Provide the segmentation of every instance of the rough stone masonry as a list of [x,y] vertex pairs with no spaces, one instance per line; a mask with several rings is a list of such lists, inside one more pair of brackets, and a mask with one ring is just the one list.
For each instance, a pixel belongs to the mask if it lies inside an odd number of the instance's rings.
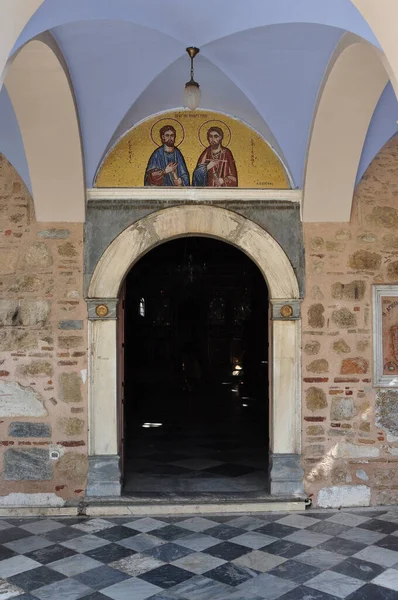
[[305,223],[306,277],[307,294],[303,306],[303,459],[305,470],[305,488],[315,503],[324,506],[337,506],[344,504],[392,504],[398,501],[398,390],[376,390],[373,385],[372,285],[381,283],[398,284],[398,238],[397,234],[398,214],[398,140],[394,139],[388,143],[371,164],[356,190],[350,223]]
[[42,493],[73,499],[84,494],[87,474],[87,422],[86,381],[87,359],[86,336],[86,305],[82,295],[83,225],[71,223],[65,225],[36,223],[32,201],[27,190],[12,166],[0,154],[0,474],[0,497],[13,493],[31,494]]

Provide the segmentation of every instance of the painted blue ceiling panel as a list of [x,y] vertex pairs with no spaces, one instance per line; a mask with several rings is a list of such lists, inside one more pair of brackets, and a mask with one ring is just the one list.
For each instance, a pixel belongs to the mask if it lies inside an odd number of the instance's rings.
[[273,133],[286,158],[296,185],[301,188],[302,184],[309,135],[317,96],[327,64],[343,32],[334,28],[303,24],[301,25],[287,25],[253,29],[212,43],[206,49],[206,55],[222,70],[230,77],[252,102]]
[[[110,21],[100,21],[95,23],[81,22],[56,28],[52,32],[59,45],[67,63],[73,82],[81,125],[85,159],[87,182],[92,180],[99,161],[117,126],[132,104],[157,75],[176,59],[180,52],[180,44],[163,34],[129,23]],[[162,51],[167,46],[167,52]]]
[[[264,134],[284,158],[297,188],[301,186],[308,138],[316,98],[327,63],[342,33],[339,29],[306,24],[294,24],[258,28],[221,39],[205,47],[203,61],[198,61],[197,75],[208,108],[218,108],[245,120]],[[153,30],[127,23],[111,21],[81,22],[57,27],[52,31],[64,55],[72,76],[82,128],[87,181],[93,180],[97,166],[123,118],[148,87],[152,85],[152,98],[145,92],[145,104],[142,98],[139,119],[169,107],[179,106],[184,84],[188,77],[189,62],[187,57],[178,61],[181,71],[172,69],[173,75],[155,84],[156,78],[175,62],[180,54],[180,44],[173,39]],[[228,79],[230,85],[221,91]]]
[[29,171],[22,138],[18,122],[10,99],[4,85],[0,92],[0,151],[14,167],[21,177],[31,193],[31,185]]
[[[246,121],[267,139],[283,159],[297,188],[302,186],[308,141],[317,96],[327,64],[341,36],[347,30],[377,44],[369,27],[350,0],[277,0],[245,0],[244,11],[240,0],[202,0],[200,8],[183,0],[173,0],[173,6],[161,0],[45,0],[22,33],[16,47],[50,28],[64,55],[70,71],[77,101],[84,148],[86,175],[89,184],[106,149],[133,124],[150,114],[181,105],[183,86],[188,77],[189,64],[185,51],[185,45],[197,44],[202,50],[196,62],[196,77],[202,86],[202,107],[224,111]],[[370,126],[358,174],[359,178],[379,148],[397,129],[392,130],[391,122],[396,120],[396,108],[388,92],[384,93]],[[18,129],[19,138],[13,151],[19,156],[20,169],[28,175],[27,167],[16,148],[23,148]]]
[[[216,110],[235,116],[239,114],[239,118],[248,123],[262,135],[270,144],[280,157],[284,160],[283,154],[275,138],[257,110],[239,88],[221,71],[206,58],[199,55],[195,61],[195,77],[201,84],[201,108]],[[189,64],[188,57],[181,57],[161,73],[145,90],[131,107],[120,123],[110,141],[107,150],[111,148],[117,140],[138,122],[152,114],[182,106],[184,84],[189,78]]]
[[383,92],[377,105],[370,124],[363,149],[357,176],[357,184],[360,180],[373,159],[384,145],[398,132],[398,127],[397,123],[398,117],[398,104],[396,95],[390,82]]
[[241,0],[202,0],[200,6],[181,0],[173,0],[173,4],[160,0],[45,0],[22,33],[17,43],[16,48],[47,29],[75,21],[101,19],[130,21],[162,32],[178,40],[184,45],[203,45],[220,38],[243,30],[266,25],[296,22],[322,24],[350,31],[377,45],[377,41],[369,26],[350,0],[333,0],[328,2],[323,0],[245,0],[244,7]]

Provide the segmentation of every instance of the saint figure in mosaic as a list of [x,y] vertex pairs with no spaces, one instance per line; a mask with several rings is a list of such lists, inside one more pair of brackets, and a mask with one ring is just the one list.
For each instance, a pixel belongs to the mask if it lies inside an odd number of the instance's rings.
[[224,134],[222,128],[215,126],[211,126],[207,132],[207,138],[209,145],[202,153],[199,158],[193,174],[192,185],[199,187],[238,187],[238,176],[234,158],[232,152],[226,147],[222,145]]
[[145,186],[170,186],[185,187],[190,185],[189,179],[189,175],[184,158],[180,150],[175,146],[176,136],[176,129],[171,125],[166,125],[161,128],[159,132],[162,145],[157,148],[152,154],[148,162],[146,169],[144,183]]

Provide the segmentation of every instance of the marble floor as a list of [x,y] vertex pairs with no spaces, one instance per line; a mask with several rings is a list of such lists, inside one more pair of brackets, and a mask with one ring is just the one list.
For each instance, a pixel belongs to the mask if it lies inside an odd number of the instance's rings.
[[0,598],[26,600],[245,600],[398,600],[398,508],[330,511],[311,509],[303,513],[269,513],[243,516],[229,515],[162,518],[109,517],[103,518],[0,518]]
[[242,430],[237,431],[229,427],[224,430],[219,426],[213,430],[210,426],[196,428],[185,424],[184,428],[174,427],[165,427],[160,431],[147,430],[130,446],[125,465],[125,481],[124,490],[125,494],[141,492],[168,493],[212,493],[266,492],[268,488],[268,436],[257,437]]

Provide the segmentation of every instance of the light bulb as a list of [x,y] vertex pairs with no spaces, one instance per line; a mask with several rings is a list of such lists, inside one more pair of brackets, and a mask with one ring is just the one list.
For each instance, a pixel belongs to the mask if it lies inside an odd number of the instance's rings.
[[191,110],[194,110],[198,108],[200,103],[201,94],[199,85],[195,83],[188,82],[185,86],[184,93],[184,102],[185,106]]

